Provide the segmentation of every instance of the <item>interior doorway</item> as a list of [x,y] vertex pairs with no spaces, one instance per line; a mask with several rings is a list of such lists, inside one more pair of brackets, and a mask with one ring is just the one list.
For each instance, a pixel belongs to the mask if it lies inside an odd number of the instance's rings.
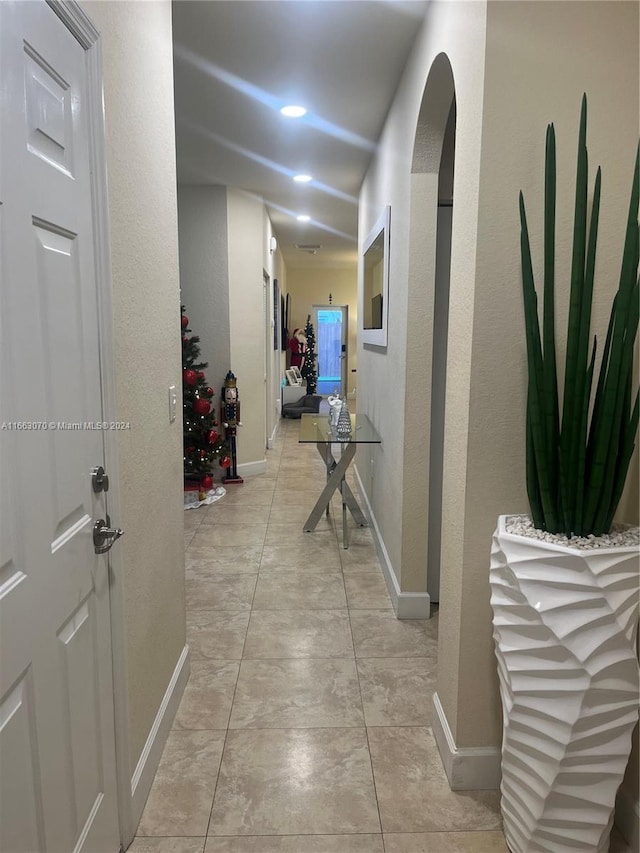
[[440,591],[441,539],[444,443],[445,435],[445,405],[450,283],[452,220],[453,216],[453,188],[456,118],[456,107],[455,98],[453,96],[444,136],[438,178],[438,197],[433,325],[433,335],[431,389],[431,427],[430,432],[428,502],[427,590],[432,602],[439,603]]
[[434,60],[427,77],[418,119],[412,160],[409,235],[409,303],[412,307],[407,316],[406,386],[410,390],[414,404],[405,407],[405,430],[410,439],[404,460],[404,488],[412,497],[413,519],[422,518],[422,524],[407,524],[403,541],[414,576],[414,589],[427,592],[430,603],[438,603],[440,599],[441,549],[443,509],[443,461],[445,441],[445,414],[452,236],[455,219],[454,180],[456,126],[457,114],[453,74],[447,55],[439,54]]
[[313,305],[313,319],[316,336],[317,360],[317,393],[325,396],[337,393],[344,396],[348,391],[347,378],[348,356],[348,307],[343,305]]

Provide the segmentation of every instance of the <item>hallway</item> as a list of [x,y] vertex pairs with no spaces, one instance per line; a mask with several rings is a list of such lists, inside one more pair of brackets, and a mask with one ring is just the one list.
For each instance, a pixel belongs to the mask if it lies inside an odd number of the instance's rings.
[[314,533],[304,533],[301,527],[320,491],[325,469],[315,447],[298,444],[299,420],[282,420],[275,448],[268,453],[268,473],[227,488],[227,494],[215,504],[185,513],[187,637],[191,650],[191,677],[171,733],[131,853],[312,853],[367,853],[458,850],[472,853],[506,853],[499,824],[497,792],[450,793],[430,729],[430,698],[435,682],[437,616],[428,622],[395,620],[369,530],[352,530],[350,549],[341,549],[340,507],[335,495],[331,518],[325,516]]
[[332,517],[323,519],[314,533],[304,534],[301,527],[316,499],[324,476],[323,464],[314,446],[298,445],[299,421],[282,421],[275,448],[268,453],[268,472],[227,490],[227,495],[211,506],[185,512],[187,627],[191,656],[191,676],[130,853],[448,853],[505,853],[496,791],[450,792],[430,728],[431,694],[435,686],[437,615],[428,622],[395,620],[369,530],[352,530],[350,550],[341,548],[340,509],[335,495]]

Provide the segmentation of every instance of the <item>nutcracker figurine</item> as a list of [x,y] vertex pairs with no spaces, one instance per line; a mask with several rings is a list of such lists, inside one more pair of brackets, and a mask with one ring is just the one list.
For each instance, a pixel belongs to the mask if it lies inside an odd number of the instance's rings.
[[222,482],[226,484],[243,483],[243,479],[237,474],[236,437],[237,427],[242,425],[240,421],[240,405],[235,376],[230,370],[226,376],[221,396],[222,420],[231,449],[231,463],[226,476],[222,478]]

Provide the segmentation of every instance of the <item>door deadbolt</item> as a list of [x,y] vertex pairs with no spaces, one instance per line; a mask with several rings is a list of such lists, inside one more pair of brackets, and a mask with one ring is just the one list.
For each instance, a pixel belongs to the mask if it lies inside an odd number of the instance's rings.
[[120,538],[125,532],[119,528],[111,528],[106,524],[104,519],[100,519],[95,522],[93,530],[93,536],[94,550],[96,554],[102,554],[108,552],[116,540]]
[[101,466],[93,470],[92,477],[92,485],[94,493],[107,492],[109,488],[109,478],[102,466]]

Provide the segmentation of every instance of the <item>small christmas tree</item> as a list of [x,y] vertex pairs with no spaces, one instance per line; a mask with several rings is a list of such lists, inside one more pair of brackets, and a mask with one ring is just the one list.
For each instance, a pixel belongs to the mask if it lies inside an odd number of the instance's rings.
[[307,344],[303,365],[301,369],[301,375],[306,381],[307,394],[315,394],[317,386],[316,353],[315,348],[316,344],[314,327],[311,321],[311,316],[308,314],[305,329],[305,333]]
[[204,372],[208,363],[199,361],[200,354],[199,337],[190,334],[189,321],[185,313],[185,307],[181,306],[182,352],[183,380],[183,400],[184,468],[185,483],[199,483],[205,491],[213,486],[212,472],[216,461],[220,455],[226,451],[225,441],[216,430],[218,424],[212,402],[214,391],[207,383]]

